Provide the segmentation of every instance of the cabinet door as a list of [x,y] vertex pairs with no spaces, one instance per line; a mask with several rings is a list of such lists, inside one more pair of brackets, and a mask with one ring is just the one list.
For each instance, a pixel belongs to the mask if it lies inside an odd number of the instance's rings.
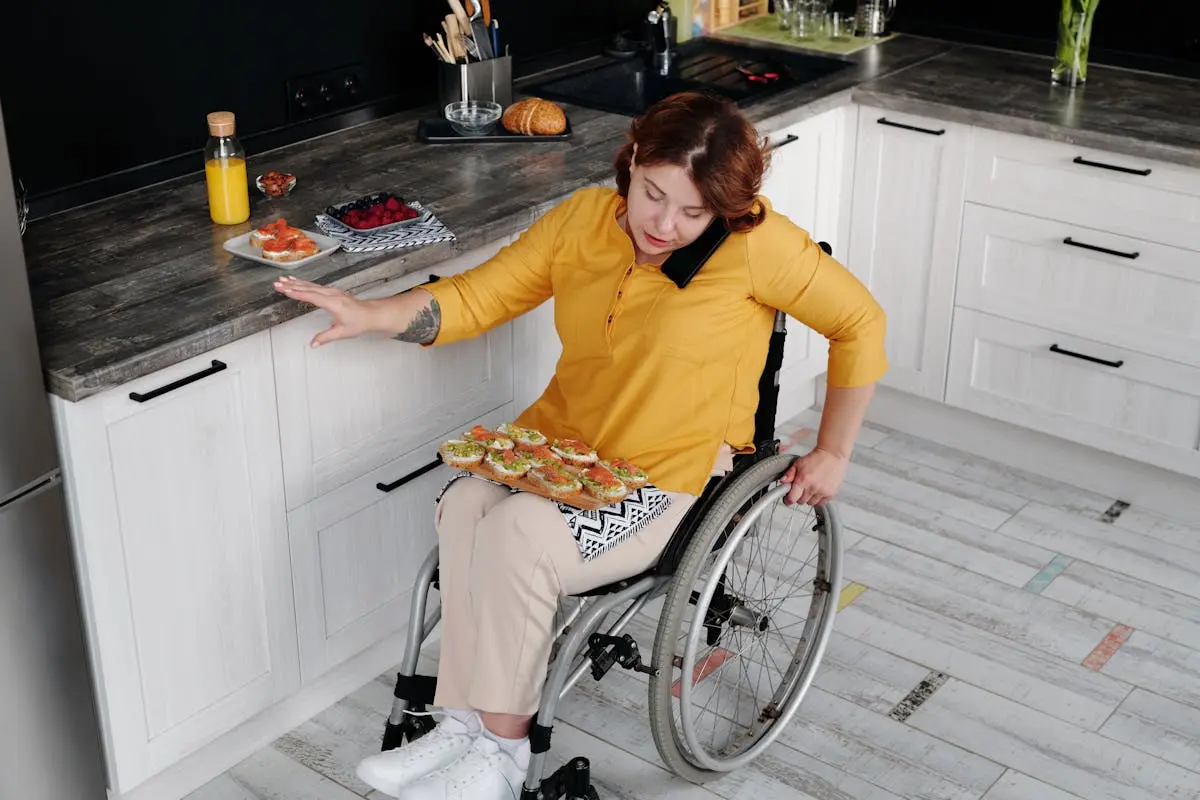
[[[437,461],[437,446],[457,429],[419,446],[408,455],[324,495],[288,515],[296,590],[298,627],[303,678],[305,684],[406,627],[410,606],[410,596],[417,571],[437,541],[434,526],[434,498],[454,471]],[[483,424],[493,427],[514,417],[511,403],[465,425]]]
[[887,352],[891,368],[881,382],[907,392],[939,400],[943,398],[954,295],[957,251],[964,186],[968,129],[959,125],[864,107],[860,109],[847,266],[868,286],[888,315]]
[[[513,401],[512,329],[507,324],[479,338],[437,348],[423,348],[374,334],[313,349],[308,345],[314,335],[329,325],[329,314],[317,311],[275,327],[271,332],[277,376],[287,504],[289,511],[401,456],[444,431]],[[391,295],[425,282],[431,274],[448,276],[478,265],[499,250],[501,241],[401,279],[362,296]]]
[[[771,165],[765,178],[762,192],[771,202],[774,209],[808,232],[815,240],[828,242],[839,260],[846,258],[839,248],[841,241],[841,198],[847,163],[846,130],[854,125],[848,109],[838,109],[772,134]],[[784,361],[780,376],[780,394],[777,419],[784,422],[812,404],[812,380],[827,370],[828,340],[789,316]]]
[[[118,795],[220,736],[299,688],[298,658],[269,336],[263,332],[79,403],[53,401],[64,450],[64,472],[76,545],[80,555],[82,591],[99,691],[99,702]],[[179,380],[197,378],[160,393]]]
[[960,308],[956,312],[946,403],[1185,474],[1200,475],[1200,368],[1157,358],[1041,327]]

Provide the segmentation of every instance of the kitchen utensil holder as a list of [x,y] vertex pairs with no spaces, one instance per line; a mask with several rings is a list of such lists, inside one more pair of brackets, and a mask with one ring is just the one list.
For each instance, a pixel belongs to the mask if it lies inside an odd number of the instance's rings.
[[511,55],[462,64],[439,63],[439,115],[444,117],[444,110],[449,103],[471,100],[495,102],[505,109],[512,104],[512,66]]

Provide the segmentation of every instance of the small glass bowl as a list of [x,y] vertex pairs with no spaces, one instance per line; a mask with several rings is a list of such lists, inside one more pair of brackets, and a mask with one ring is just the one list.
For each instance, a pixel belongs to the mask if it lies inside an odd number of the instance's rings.
[[445,117],[455,132],[462,136],[478,136],[491,134],[502,115],[502,108],[498,103],[487,101],[458,101],[447,105],[444,110]]
[[256,177],[255,184],[261,193],[271,199],[280,199],[288,196],[295,187],[297,182],[296,176],[288,174],[275,172],[269,184],[266,179],[273,173],[262,174]]

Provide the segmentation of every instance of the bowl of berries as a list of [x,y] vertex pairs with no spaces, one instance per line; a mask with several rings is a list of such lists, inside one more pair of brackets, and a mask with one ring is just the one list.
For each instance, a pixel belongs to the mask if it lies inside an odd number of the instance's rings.
[[387,192],[379,192],[350,201],[328,207],[325,212],[328,217],[348,229],[354,231],[375,233],[392,230],[421,221],[428,215],[420,209],[419,204],[406,202],[400,196]]

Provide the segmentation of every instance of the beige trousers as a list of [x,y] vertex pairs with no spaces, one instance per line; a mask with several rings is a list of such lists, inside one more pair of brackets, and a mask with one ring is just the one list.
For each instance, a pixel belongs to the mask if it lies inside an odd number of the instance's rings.
[[[507,488],[477,479],[464,477],[449,487],[438,504],[435,520],[439,538],[439,573],[443,626],[435,706],[532,716],[539,706],[554,634],[554,619],[561,596],[576,594],[639,573],[655,563],[696,497],[672,492],[670,508],[636,534],[586,563],[582,557],[570,528],[553,502],[528,493],[510,494]],[[713,474],[722,474],[732,468],[732,452],[725,446],[717,459]]]

